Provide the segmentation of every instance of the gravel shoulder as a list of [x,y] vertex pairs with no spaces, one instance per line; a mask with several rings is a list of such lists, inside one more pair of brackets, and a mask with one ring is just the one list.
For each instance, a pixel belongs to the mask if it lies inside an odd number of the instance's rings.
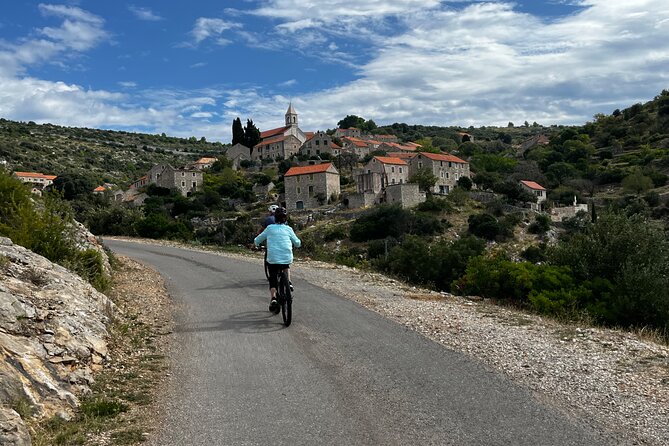
[[[310,260],[297,260],[292,270],[294,276],[350,299],[451,349],[473,357],[489,368],[504,374],[534,393],[536,398],[597,428],[604,428],[618,435],[621,444],[666,445],[669,441],[669,347],[655,343],[636,334],[620,331],[567,324],[495,305],[486,301],[464,298],[412,287],[382,275]],[[262,261],[260,255],[244,255],[218,252],[219,256],[238,257],[257,264],[260,273]],[[189,248],[195,248],[167,242],[145,241]]]

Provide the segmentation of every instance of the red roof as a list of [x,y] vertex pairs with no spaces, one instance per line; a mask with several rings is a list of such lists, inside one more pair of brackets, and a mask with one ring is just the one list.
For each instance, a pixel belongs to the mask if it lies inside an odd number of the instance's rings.
[[286,136],[280,135],[282,136],[278,136],[261,141],[260,143],[253,147],[259,147],[267,145],[278,142],[284,141],[288,137]]
[[520,182],[526,186],[534,190],[546,190],[546,189],[537,183],[532,181],[521,180]]
[[291,127],[288,126],[272,129],[263,132],[262,131],[260,135],[262,139],[268,138],[276,135],[281,134]]
[[368,147],[368,145],[365,141],[358,138],[352,137],[345,137],[344,140],[348,141],[354,145],[358,147]]
[[380,162],[385,164],[389,164],[406,165],[407,163],[403,160],[397,157],[393,157],[375,156],[374,158],[378,160]]
[[296,167],[292,167],[285,173],[284,177],[292,176],[308,174],[319,173],[323,173],[327,171],[332,165],[332,163],[323,163],[321,164],[304,166]]
[[393,157],[397,158],[406,159],[410,159],[416,156],[418,154],[414,152],[391,152],[393,156]]
[[103,186],[99,186],[94,189],[94,192],[103,192],[107,189]]
[[335,143],[333,142],[331,142],[330,145],[331,148],[336,149],[341,149],[341,147]]
[[419,154],[436,161],[446,161],[451,162],[462,163],[466,164],[467,162],[453,155],[447,154],[439,154],[428,152],[420,152]]
[[41,173],[29,172],[14,172],[14,175],[18,177],[31,178],[38,178],[50,180],[53,180],[58,177],[54,175],[46,175]]

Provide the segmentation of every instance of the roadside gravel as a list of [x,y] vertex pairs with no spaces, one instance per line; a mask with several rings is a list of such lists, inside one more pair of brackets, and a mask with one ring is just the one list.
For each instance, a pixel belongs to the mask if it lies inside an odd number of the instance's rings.
[[[621,444],[640,445],[669,445],[669,347],[646,340],[635,334],[620,331],[567,324],[506,308],[475,298],[464,298],[412,287],[382,275],[310,260],[298,260],[292,270],[295,278],[304,280],[350,299],[438,342],[448,348],[467,354],[532,391],[536,398],[588,423],[597,429],[604,427],[618,436]],[[261,256],[219,253],[225,256],[243,258],[261,265]]]

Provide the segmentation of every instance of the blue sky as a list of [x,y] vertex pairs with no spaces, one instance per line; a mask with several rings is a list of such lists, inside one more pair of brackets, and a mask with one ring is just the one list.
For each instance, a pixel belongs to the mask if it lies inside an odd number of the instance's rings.
[[665,0],[538,0],[486,2],[426,0],[252,0],[167,2],[155,0],[135,1],[66,0],[55,3],[19,0],[4,3],[0,23],[0,117],[21,121],[188,136],[229,143],[233,118],[252,119],[261,130],[281,126],[289,101],[293,102],[305,131],[332,129],[345,115],[354,114],[381,124],[397,123],[450,126],[504,125],[508,123],[583,124],[595,115],[649,100],[669,86],[669,6]]

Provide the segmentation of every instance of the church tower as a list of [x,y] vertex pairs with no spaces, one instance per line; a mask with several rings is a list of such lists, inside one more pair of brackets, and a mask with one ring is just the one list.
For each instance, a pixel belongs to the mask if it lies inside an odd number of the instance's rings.
[[286,126],[293,126],[297,127],[298,125],[298,116],[293,106],[291,101],[289,105],[288,109],[285,115],[285,120]]

